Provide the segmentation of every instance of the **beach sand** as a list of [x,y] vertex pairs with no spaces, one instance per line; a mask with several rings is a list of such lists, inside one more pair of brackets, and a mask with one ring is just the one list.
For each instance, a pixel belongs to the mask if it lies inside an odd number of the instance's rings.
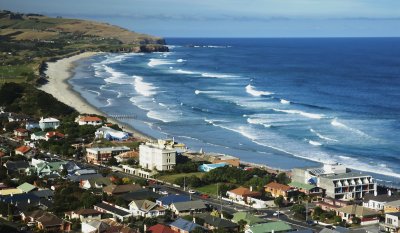
[[[108,117],[108,116],[91,105],[87,101],[81,97],[79,93],[75,92],[69,84],[68,84],[67,80],[73,76],[72,71],[75,65],[78,60],[99,54],[98,52],[86,52],[81,54],[58,60],[55,62],[47,62],[48,67],[45,73],[48,77],[48,84],[42,85],[39,89],[46,92],[50,94],[56,98],[60,101],[74,108],[81,113],[102,115]],[[130,126],[126,124],[117,121],[113,119],[107,118],[110,122],[118,124],[124,127],[124,130],[133,133],[135,137],[138,137],[146,140],[150,140],[154,139],[136,130]]]

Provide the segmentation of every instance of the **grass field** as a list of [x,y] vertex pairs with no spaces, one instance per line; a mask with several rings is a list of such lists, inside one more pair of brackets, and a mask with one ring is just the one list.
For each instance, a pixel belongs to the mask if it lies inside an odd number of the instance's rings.
[[202,193],[205,193],[211,195],[215,195],[216,197],[217,193],[217,188],[218,190],[217,184],[210,184],[208,185],[196,188],[196,190]]
[[159,179],[169,183],[173,183],[177,178],[184,177],[189,177],[194,175],[200,178],[205,174],[201,172],[195,172],[193,173],[183,173],[179,174],[167,175],[159,177],[157,178]]

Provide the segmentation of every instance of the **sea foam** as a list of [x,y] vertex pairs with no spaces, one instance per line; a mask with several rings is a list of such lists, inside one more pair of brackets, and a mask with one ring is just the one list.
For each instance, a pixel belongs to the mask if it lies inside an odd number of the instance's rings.
[[135,91],[140,94],[147,97],[155,95],[158,92],[154,91],[158,88],[156,87],[155,87],[150,83],[144,82],[142,77],[138,76],[133,76],[135,79],[134,83]]
[[159,59],[151,58],[148,63],[148,66],[153,67],[161,65],[169,65],[176,64],[173,61],[165,59]]
[[255,87],[249,84],[245,88],[247,93],[248,93],[253,96],[258,97],[262,96],[266,96],[274,94],[275,93],[264,91],[259,91],[255,89]]
[[315,119],[321,119],[325,116],[322,114],[310,113],[297,110],[291,110],[275,109],[274,107],[273,111],[286,113],[289,114],[297,114],[308,118]]

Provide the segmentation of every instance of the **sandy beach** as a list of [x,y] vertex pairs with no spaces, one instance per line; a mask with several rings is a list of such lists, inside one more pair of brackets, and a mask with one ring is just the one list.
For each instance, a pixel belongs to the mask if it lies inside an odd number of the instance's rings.
[[[78,60],[99,54],[98,52],[86,52],[77,55],[62,59],[58,60],[55,62],[47,62],[48,67],[45,73],[48,77],[48,83],[40,87],[39,89],[48,93],[52,95],[60,101],[74,108],[81,113],[102,115],[108,117],[108,116],[91,105],[72,89],[67,80],[73,76],[72,71],[75,65]],[[113,119],[107,118],[110,122],[118,124],[121,126],[123,126],[126,131],[133,133],[135,137],[139,137],[143,139],[151,140],[152,138],[136,130],[130,126],[117,121]]]

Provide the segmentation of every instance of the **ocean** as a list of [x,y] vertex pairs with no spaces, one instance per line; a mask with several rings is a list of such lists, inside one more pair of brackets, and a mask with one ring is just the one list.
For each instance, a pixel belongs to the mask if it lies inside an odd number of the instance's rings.
[[244,161],[262,164],[281,169],[290,169],[294,167],[315,166],[323,162],[337,162],[346,164],[349,168],[372,174],[383,184],[400,186],[400,38],[344,38],[240,39],[166,38],[170,52],[146,54],[102,54],[80,61],[76,67],[73,78],[68,81],[88,102],[110,116],[130,116],[120,120],[147,134],[157,138],[171,138],[184,143],[192,150],[230,154],[239,157]]

